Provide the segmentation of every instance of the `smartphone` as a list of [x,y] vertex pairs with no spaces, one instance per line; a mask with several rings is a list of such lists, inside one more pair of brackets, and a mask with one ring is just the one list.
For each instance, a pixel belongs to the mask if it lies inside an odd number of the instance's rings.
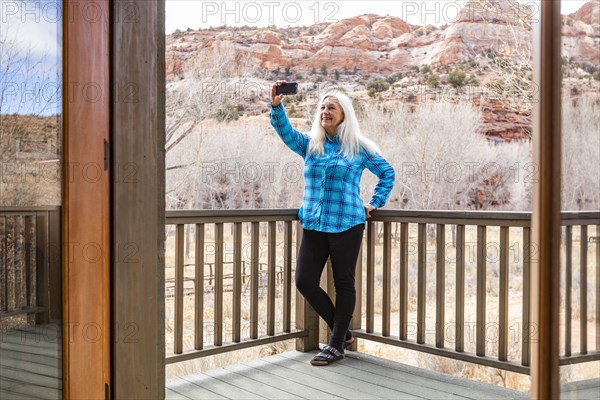
[[288,95],[293,95],[297,94],[298,87],[298,83],[296,82],[290,82],[276,87],[276,95],[281,95],[279,94]]

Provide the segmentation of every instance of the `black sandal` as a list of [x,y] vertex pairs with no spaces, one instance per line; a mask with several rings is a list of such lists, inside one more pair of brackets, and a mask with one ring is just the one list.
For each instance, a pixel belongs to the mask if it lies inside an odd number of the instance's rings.
[[342,359],[345,358],[344,353],[331,346],[327,345],[323,347],[321,352],[314,357],[311,361],[311,365],[316,366],[325,366]]

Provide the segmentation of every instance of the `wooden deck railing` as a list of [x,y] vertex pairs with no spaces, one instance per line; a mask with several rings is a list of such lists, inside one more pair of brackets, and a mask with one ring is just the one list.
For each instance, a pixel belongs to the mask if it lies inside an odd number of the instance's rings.
[[60,295],[61,279],[60,207],[0,207],[0,319],[12,316],[26,314],[35,316],[35,323],[44,323],[61,318],[61,299]]
[[[166,224],[175,226],[174,295],[174,329],[173,354],[165,359],[170,363],[296,338],[306,339],[311,332],[299,325],[296,316],[296,326],[292,328],[292,247],[294,240],[294,221],[298,219],[294,210],[244,210],[240,211],[167,211]],[[186,278],[194,282],[194,349],[183,350],[184,302],[184,224],[193,224],[195,228],[194,278]],[[264,325],[265,335],[259,335],[259,294],[262,247],[260,241],[260,223],[267,227],[266,256],[266,321]],[[224,287],[225,274],[224,267],[228,264],[232,265],[231,278],[231,288],[232,296],[230,341],[224,344]],[[249,275],[250,287],[250,314],[247,330],[242,327],[241,305],[243,279]],[[249,224],[249,247],[244,247],[244,253],[248,255],[250,267],[249,274],[242,274],[242,243],[242,223]],[[213,309],[213,321],[204,321],[204,300],[205,286],[212,281]],[[205,260],[205,232],[207,224],[214,224],[212,264]],[[226,262],[224,258],[225,253],[224,228],[225,224],[232,225],[232,262]],[[277,224],[283,224],[283,265],[276,265],[277,255]],[[276,309],[276,293],[278,280],[282,291],[282,306]],[[212,345],[205,347],[206,326],[211,327]],[[280,313],[281,327],[276,333],[276,313]],[[207,276],[205,272],[207,264],[214,265],[214,271]],[[314,342],[318,333],[313,331]]]
[[[529,373],[529,342],[535,339],[535,327],[530,324],[530,264],[537,247],[531,242],[530,213],[519,212],[398,211],[380,209],[368,223],[365,238],[357,266],[357,303],[351,327],[356,337],[423,352],[525,374]],[[297,248],[301,235],[296,209],[280,210],[233,210],[167,211],[166,224],[175,226],[174,327],[173,354],[167,357],[167,364],[297,337],[297,349],[304,350],[316,349],[319,339],[319,325],[317,316],[298,293],[296,304],[292,307],[293,246]],[[600,360],[600,267],[600,212],[564,212],[563,217],[565,247],[564,284],[564,348],[561,365]],[[194,292],[194,349],[183,349],[184,293],[184,227],[188,224],[196,225],[194,274]],[[223,298],[225,225],[231,225],[232,282],[231,341],[224,344]],[[249,249],[250,319],[249,336],[241,337],[242,259],[242,225],[249,229]],[[266,334],[258,335],[259,301],[260,223],[267,227],[267,277]],[[579,306],[580,312],[579,353],[572,352],[571,319],[573,280],[574,227],[579,234]],[[214,279],[213,297],[212,345],[204,347],[204,287],[209,279]],[[588,348],[587,313],[590,296],[596,301],[596,341],[594,352]],[[205,232],[209,224],[214,230],[213,274],[206,276]],[[595,284],[588,286],[588,246],[595,245]],[[283,224],[283,265],[277,266],[277,224]],[[511,299],[520,301],[518,325],[509,325],[509,315],[514,316],[509,304]],[[453,314],[447,313],[446,286],[453,286]],[[333,295],[332,275],[329,268],[321,283]],[[489,318],[488,308],[492,296],[497,302],[498,317]],[[514,299],[509,288],[514,280],[521,280],[522,288]],[[282,313],[282,332],[275,332],[275,312]],[[474,297],[474,320],[466,317],[470,298]],[[282,308],[275,309],[277,286],[282,290]],[[488,283],[497,281],[497,296],[488,295]],[[487,253],[490,246],[498,250],[498,258],[490,261]],[[435,300],[428,303],[427,293],[432,287],[431,281],[435,286]],[[416,295],[409,297],[409,284],[416,288]],[[278,266],[283,279],[277,285],[276,276]],[[433,268],[435,279],[428,277],[428,266]],[[516,360],[514,355],[515,339],[520,353]],[[472,280],[473,297],[465,284]],[[392,303],[392,291],[398,295],[397,304]],[[295,310],[295,327],[292,326],[292,308]],[[449,265],[456,272],[452,275],[447,273]],[[594,296],[587,292],[590,287],[595,287]],[[470,339],[474,341],[474,349],[469,351]],[[409,270],[417,277],[409,281]],[[497,242],[487,237],[498,234]],[[428,317],[434,328],[428,331]],[[327,336],[321,328],[321,342]],[[445,282],[448,274],[453,282]],[[382,304],[376,311],[375,302]],[[593,225],[593,236],[588,228]],[[493,272],[488,266],[494,264]],[[494,335],[490,338],[490,327]]]
[[[498,212],[400,211],[380,210],[367,227],[366,248],[366,324],[362,325],[358,306],[351,328],[357,337],[428,353],[520,373],[529,373],[530,354],[529,350],[530,340],[535,340],[537,333],[530,321],[530,263],[536,252],[536,245],[531,242],[530,213]],[[588,278],[588,226],[595,225],[595,243],[600,235],[600,212],[564,212],[562,218],[566,233],[565,244],[566,248],[565,283],[565,351],[561,359],[561,365],[600,360],[600,298],[598,294],[600,246],[596,243],[596,296],[596,348],[594,352],[588,351],[587,340]],[[580,353],[571,354],[571,283],[573,275],[572,262],[572,231],[574,226],[580,226],[580,338]],[[520,264],[522,284],[521,299],[520,337],[514,331],[511,336],[520,342],[520,360],[509,359],[509,335],[515,326],[509,326],[509,267],[512,259]],[[399,325],[398,332],[390,332],[390,297],[392,246],[392,224],[399,225]],[[491,243],[498,251],[498,320],[488,320],[486,310],[488,303],[487,285],[489,281],[487,249]],[[374,327],[375,277],[375,234],[378,230],[374,225],[383,225],[383,251],[381,267],[383,278],[381,327]],[[475,320],[465,320],[465,280],[468,249],[475,253]],[[416,321],[408,319],[408,256],[412,253],[416,256],[417,280],[411,283],[417,287]],[[434,338],[430,344],[426,340],[426,290],[429,279],[435,279],[435,320]],[[446,263],[452,259],[455,269],[454,318],[446,317]],[[520,237],[514,244],[520,243],[520,255],[513,254],[517,249],[510,242],[510,228],[521,228]],[[475,352],[467,352],[464,347],[469,327],[474,329]],[[417,233],[416,250],[410,252],[408,234],[410,225],[415,225]],[[428,251],[427,226],[435,226],[435,250]],[[427,277],[428,256],[434,253],[435,278]],[[466,241],[466,229],[471,226],[476,230],[474,244]],[[489,227],[497,227],[498,243],[487,239]],[[445,239],[448,225],[455,230],[453,243],[449,246]],[[416,327],[416,340],[408,340],[408,327]],[[363,262],[358,262],[356,277],[362,277]],[[453,346],[447,346],[447,336],[451,336]],[[490,352],[490,344],[497,346]]]

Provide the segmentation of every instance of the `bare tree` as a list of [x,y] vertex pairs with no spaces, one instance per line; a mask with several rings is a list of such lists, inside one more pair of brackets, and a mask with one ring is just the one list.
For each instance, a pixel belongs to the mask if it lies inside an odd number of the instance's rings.
[[[523,112],[531,112],[535,91],[533,79],[532,50],[532,20],[537,17],[531,5],[521,4],[515,0],[505,0],[501,1],[489,0],[475,0],[470,3],[470,12],[488,23],[495,24],[496,28],[503,32],[496,45],[484,50],[484,59],[494,78],[485,85],[498,99],[502,100],[508,110]],[[474,51],[472,57],[480,59],[481,54]]]
[[561,189],[561,196],[562,210],[598,210],[600,206],[600,171],[598,167],[600,163],[600,97],[597,92],[584,94],[580,97],[563,99],[562,164]]
[[[60,102],[60,68],[57,60],[52,61],[46,53],[38,54],[32,50],[31,43],[24,42],[17,26],[9,19],[0,26],[0,165],[2,178],[0,181],[1,205],[25,205],[58,204],[60,197],[60,177],[54,175],[59,175],[59,155],[61,151],[61,122],[58,106]],[[45,151],[34,158],[18,158],[28,143],[30,147],[35,143]],[[49,180],[43,175],[52,170],[55,179]]]
[[[210,124],[211,119],[224,121],[238,118],[239,106],[243,101],[242,97],[258,91],[259,85],[255,84],[249,89],[245,83],[260,72],[250,54],[238,54],[229,42],[219,42],[210,54],[198,54],[196,60],[181,79],[167,83],[166,127],[167,203],[169,208],[188,208],[198,204],[194,191],[190,192],[190,184],[196,188],[194,181],[189,175],[196,172],[201,161],[200,150],[205,131],[201,124]],[[218,191],[217,186],[208,186],[207,189]],[[186,148],[182,148],[182,143],[186,143]]]

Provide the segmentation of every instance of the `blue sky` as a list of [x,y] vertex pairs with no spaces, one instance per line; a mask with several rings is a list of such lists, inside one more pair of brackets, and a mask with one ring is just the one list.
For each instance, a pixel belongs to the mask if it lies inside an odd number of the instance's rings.
[[1,66],[0,85],[0,107],[3,114],[13,113],[47,115],[59,113],[61,109],[60,85],[61,81],[61,53],[62,33],[60,1],[56,0],[20,1],[0,0],[0,39],[3,43],[0,49]]

